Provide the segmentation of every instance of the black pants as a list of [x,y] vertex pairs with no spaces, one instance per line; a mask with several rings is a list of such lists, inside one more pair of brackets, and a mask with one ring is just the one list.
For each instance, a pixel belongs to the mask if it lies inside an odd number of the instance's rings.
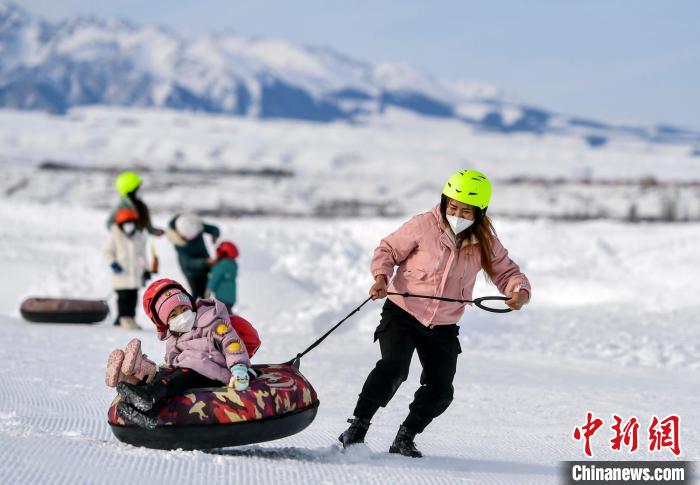
[[221,387],[223,384],[219,381],[208,378],[189,368],[171,367],[167,367],[159,370],[151,383],[146,385],[150,393],[156,397],[156,406],[154,406],[154,411],[160,408],[162,401],[169,397],[182,394],[189,389],[199,387]]
[[431,329],[423,325],[411,315],[387,299],[382,311],[381,321],[375,332],[375,340],[380,340],[381,358],[367,378],[354,412],[355,416],[370,419],[380,406],[385,407],[408,376],[412,356],[415,349],[423,368],[419,387],[409,408],[409,414],[402,425],[417,433],[421,433],[431,421],[445,411],[453,400],[453,381],[456,369],[457,356],[461,351],[458,336],[459,328],[456,324],[435,326]]
[[196,298],[203,298],[205,293],[208,279],[208,273],[201,274],[187,274],[185,275],[188,281],[192,296]]
[[119,326],[119,317],[134,317],[135,315],[138,296],[138,289],[120,289],[116,290],[117,296],[117,302],[118,314],[114,324]]

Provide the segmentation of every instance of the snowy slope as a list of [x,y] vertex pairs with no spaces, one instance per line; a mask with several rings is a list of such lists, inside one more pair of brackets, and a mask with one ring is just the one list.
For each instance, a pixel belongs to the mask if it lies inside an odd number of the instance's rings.
[[[679,414],[682,418],[682,459],[700,459],[698,378],[700,351],[697,301],[692,298],[700,226],[693,224],[656,226],[603,223],[496,222],[502,240],[533,282],[534,302],[525,311],[501,316],[468,310],[461,323],[462,353],[455,382],[455,403],[416,441],[428,457],[416,461],[385,454],[418,383],[418,364],[389,407],[377,415],[365,448],[342,454],[335,443],[364,378],[379,354],[370,337],[378,318],[380,305],[376,302],[350,320],[302,362],[302,370],[317,389],[321,402],[318,418],[306,431],[285,440],[216,452],[164,452],[127,447],[114,440],[106,423],[106,410],[114,393],[103,385],[103,367],[110,350],[139,335],[149,356],[159,357],[163,350],[152,328],[140,333],[119,331],[106,324],[91,327],[36,325],[20,321],[16,308],[23,297],[36,294],[100,297],[109,293],[107,269],[98,252],[107,233],[102,228],[104,213],[70,206],[12,202],[0,204],[0,266],[4,275],[0,287],[0,367],[0,480],[4,483],[170,483],[178,481],[217,483],[485,483],[538,484],[557,483],[559,461],[583,458],[582,445],[571,438],[573,427],[582,424],[587,410],[611,422],[611,415],[636,416],[645,424],[653,415]],[[250,218],[238,221],[215,220],[241,248],[240,309],[259,329],[264,343],[256,360],[276,362],[288,359],[364,299],[369,282],[367,267],[373,246],[401,220],[326,222]],[[596,458],[673,459],[668,451],[653,455],[645,451],[615,455],[608,449],[608,435],[596,435],[592,444]],[[177,276],[174,252],[163,238],[156,241],[162,260],[163,276]],[[476,295],[496,292],[479,277]],[[162,224],[167,214],[158,213],[155,220]]]

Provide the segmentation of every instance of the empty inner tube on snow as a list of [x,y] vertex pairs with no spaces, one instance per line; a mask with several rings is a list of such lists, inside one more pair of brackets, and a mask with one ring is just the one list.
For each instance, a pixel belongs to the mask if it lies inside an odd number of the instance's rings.
[[117,440],[136,446],[160,449],[210,449],[237,446],[273,440],[296,434],[306,428],[315,418],[319,403],[315,390],[298,369],[286,364],[252,366],[258,374],[246,391],[236,391],[227,387],[203,388],[192,389],[184,394],[169,398],[156,414],[158,425],[152,430],[141,428],[126,422],[116,414],[116,407],[121,398],[117,396],[113,401],[108,412],[108,421]]
[[41,298],[35,297],[26,299],[21,303],[20,311],[23,318],[31,322],[46,323],[79,323],[83,324],[100,322],[104,320],[109,313],[109,308],[104,300],[90,300],[59,298]]

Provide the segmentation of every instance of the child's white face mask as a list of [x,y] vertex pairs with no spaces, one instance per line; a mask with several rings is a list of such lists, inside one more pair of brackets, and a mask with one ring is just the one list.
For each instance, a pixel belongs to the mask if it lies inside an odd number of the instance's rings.
[[133,235],[135,233],[136,229],[136,223],[126,222],[122,224],[122,229],[125,234],[129,236]]
[[183,333],[188,332],[192,329],[196,319],[196,315],[192,310],[187,310],[182,313],[172,318],[168,322],[168,326],[171,332]]
[[447,215],[446,218],[455,235],[471,227],[474,221],[456,216]]

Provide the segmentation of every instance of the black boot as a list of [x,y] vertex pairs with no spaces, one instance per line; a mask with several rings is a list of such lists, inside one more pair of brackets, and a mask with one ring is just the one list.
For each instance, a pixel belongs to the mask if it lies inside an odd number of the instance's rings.
[[348,429],[341,434],[338,439],[342,444],[344,448],[355,444],[364,443],[364,439],[371,423],[368,419],[355,417],[347,420],[351,425]]
[[142,428],[151,429],[155,429],[157,425],[157,421],[155,417],[149,415],[141,412],[132,406],[123,401],[118,403],[116,410],[117,415],[128,422],[136,425]]
[[154,406],[157,401],[157,397],[151,390],[149,386],[135,385],[122,381],[117,384],[116,389],[118,393],[122,398],[123,402],[130,404],[139,411],[144,412],[150,411]]
[[400,454],[404,456],[415,458],[419,458],[423,456],[421,452],[416,447],[414,441],[416,433],[401,425],[394,441],[389,450],[390,453]]

